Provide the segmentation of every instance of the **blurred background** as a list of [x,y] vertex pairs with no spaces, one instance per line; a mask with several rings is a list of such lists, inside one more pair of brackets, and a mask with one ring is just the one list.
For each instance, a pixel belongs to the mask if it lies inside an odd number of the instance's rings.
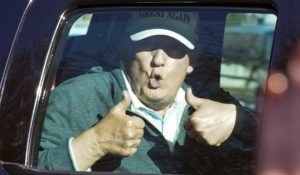
[[254,109],[257,104],[255,103],[262,103],[262,101],[256,101],[257,95],[264,85],[268,70],[270,59],[273,40],[273,36],[277,17],[271,14],[243,13],[229,13],[227,16],[223,44],[223,55],[221,67],[221,74],[220,85],[226,90],[236,97],[242,104]]

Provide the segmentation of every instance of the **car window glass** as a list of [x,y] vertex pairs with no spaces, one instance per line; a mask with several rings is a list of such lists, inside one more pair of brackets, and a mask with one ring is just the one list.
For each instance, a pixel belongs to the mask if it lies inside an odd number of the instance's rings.
[[265,9],[213,8],[156,8],[98,9],[83,9],[68,14],[54,56],[52,70],[54,74],[51,79],[52,87],[44,120],[36,166],[41,169],[54,170],[103,171],[116,172],[184,174],[246,174],[256,171],[256,144],[260,107],[263,100],[259,94],[263,88],[270,61],[276,18],[273,11]]
[[276,16],[271,14],[241,13],[229,13],[226,18],[226,22],[223,45],[223,55],[221,69],[221,76],[220,83],[223,88],[227,90],[239,100],[243,104],[255,110],[256,102],[256,95],[261,91],[264,86],[270,60],[273,39],[273,35],[276,22]]
[[86,35],[88,30],[89,25],[92,17],[92,14],[87,14],[83,15],[74,22],[74,24],[73,24],[68,36],[73,36]]

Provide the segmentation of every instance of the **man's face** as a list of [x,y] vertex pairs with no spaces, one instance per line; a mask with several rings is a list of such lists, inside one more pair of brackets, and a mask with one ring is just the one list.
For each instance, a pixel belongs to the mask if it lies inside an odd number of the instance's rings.
[[129,63],[128,78],[135,93],[140,100],[147,106],[155,110],[161,110],[169,106],[174,100],[178,90],[182,84],[187,74],[192,72],[193,68],[190,66],[188,52],[189,50],[182,44],[178,41],[172,38],[164,36],[153,36],[137,42],[132,42],[133,46],[133,55],[134,59]]

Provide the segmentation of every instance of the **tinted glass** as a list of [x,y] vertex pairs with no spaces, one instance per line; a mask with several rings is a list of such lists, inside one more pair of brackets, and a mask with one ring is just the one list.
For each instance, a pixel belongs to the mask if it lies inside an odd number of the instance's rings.
[[38,168],[51,170],[106,171],[142,173],[197,174],[252,174],[256,169],[256,142],[259,112],[258,105],[264,100],[258,96],[268,72],[276,19],[272,11],[252,9],[176,8],[149,8],[129,9],[94,9],[79,11],[66,16],[65,26],[56,50],[53,68],[55,73],[53,83],[43,127],[38,160]]
[[221,80],[220,82],[222,87],[227,90],[239,100],[243,104],[255,110],[256,100],[256,96],[264,85],[264,83],[267,73],[270,60],[273,39],[273,35],[276,22],[276,16],[271,14],[243,13],[229,13],[226,18],[226,22],[223,45],[223,54],[221,70]]

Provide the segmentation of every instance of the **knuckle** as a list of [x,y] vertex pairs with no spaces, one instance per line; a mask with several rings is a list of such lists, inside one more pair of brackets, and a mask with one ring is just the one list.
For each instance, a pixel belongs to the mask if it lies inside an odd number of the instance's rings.
[[124,146],[126,148],[130,148],[132,145],[133,144],[129,141],[125,141]]
[[121,155],[125,156],[129,156],[129,152],[128,149],[122,149],[121,151]]
[[127,130],[127,132],[125,132],[125,138],[128,139],[132,138],[134,135],[134,131],[133,133],[132,129],[128,129],[130,130]]
[[137,147],[141,144],[141,140],[140,139],[136,141],[136,147]]
[[126,127],[131,128],[133,125],[133,121],[129,119],[130,120],[126,120],[125,125]]
[[140,134],[138,135],[138,139],[139,138],[143,137],[144,133],[144,130],[140,130]]
[[129,152],[128,156],[132,156],[133,155],[137,152],[137,148],[131,148]]
[[126,157],[131,156],[136,152],[136,148],[126,148],[128,149],[123,149],[122,152],[123,157],[124,156],[128,156]]
[[145,127],[145,123],[142,119],[138,118],[138,119],[140,126],[140,127],[144,128]]
[[133,117],[132,119],[135,125],[136,126],[140,127],[144,127],[145,125],[144,121],[140,118],[138,117]]
[[130,150],[128,148],[124,153],[125,156],[131,156],[132,154]]
[[136,148],[140,145],[141,141],[142,140],[137,139],[137,140],[132,141],[131,148]]
[[133,148],[137,148],[140,144],[141,142],[142,141],[138,139],[136,140],[131,140],[124,142],[124,144],[123,148],[129,149]]

